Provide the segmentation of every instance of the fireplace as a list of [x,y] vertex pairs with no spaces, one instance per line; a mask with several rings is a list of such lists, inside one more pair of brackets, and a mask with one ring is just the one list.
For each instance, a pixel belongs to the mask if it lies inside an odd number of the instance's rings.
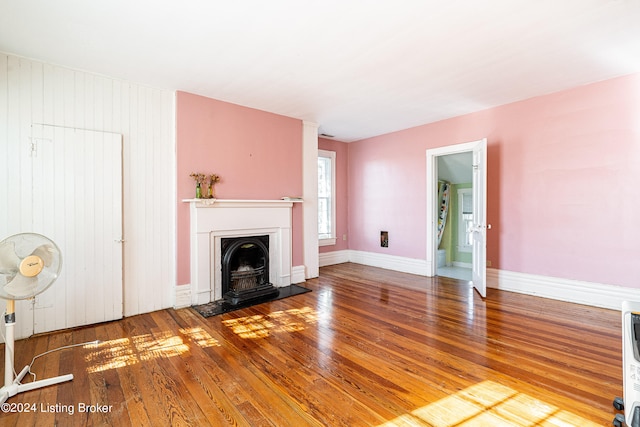
[[248,236],[228,238],[221,238],[222,278],[222,291],[224,299],[233,305],[237,305],[256,300],[278,296],[279,290],[269,282],[269,235],[261,236]]
[[[274,200],[231,200],[209,199],[189,199],[190,209],[191,246],[190,244],[191,282],[187,291],[192,306],[226,299],[224,294],[229,292],[228,285],[223,285],[223,243],[228,248],[232,246],[235,239],[258,239],[250,241],[265,252],[264,271],[262,276],[255,271],[246,275],[255,275],[257,284],[266,282],[277,288],[289,286],[292,282],[291,225],[291,213],[293,205],[292,201]],[[253,283],[253,279],[243,280],[245,286]],[[236,249],[241,248],[241,243]]]

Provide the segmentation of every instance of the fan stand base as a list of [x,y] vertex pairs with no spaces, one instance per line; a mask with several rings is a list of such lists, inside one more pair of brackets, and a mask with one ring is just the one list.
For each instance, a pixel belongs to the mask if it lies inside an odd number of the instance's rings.
[[0,390],[0,404],[5,402],[8,398],[20,393],[53,385],[72,380],[73,378],[73,374],[69,374],[51,378],[36,381],[24,384],[20,384],[21,379],[22,380],[29,370],[29,366],[25,366],[21,372],[18,375],[12,384],[3,386]]
[[15,301],[7,300],[7,310],[5,316],[5,384],[0,390],[0,404],[5,402],[8,398],[20,393],[72,380],[74,374],[69,374],[47,379],[39,380],[24,384],[19,384],[30,370],[30,365],[25,366],[15,379],[13,378],[14,368],[14,351],[15,347],[14,338],[15,314]]

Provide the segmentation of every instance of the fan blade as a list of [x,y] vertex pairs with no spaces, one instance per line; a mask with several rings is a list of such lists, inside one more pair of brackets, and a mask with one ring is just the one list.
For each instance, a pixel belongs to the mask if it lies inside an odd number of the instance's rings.
[[38,277],[26,277],[21,275],[17,275],[14,279],[4,286],[3,291],[17,299],[27,298],[33,295],[37,288],[38,284]]
[[43,260],[45,266],[50,266],[53,260],[54,254],[53,256],[54,249],[51,245],[45,244],[36,248],[32,253],[32,255],[37,256]]
[[0,286],[3,286],[11,282],[15,277],[18,273],[18,269],[14,271],[6,272],[1,272],[0,270]]
[[0,274],[15,274],[18,270],[20,262],[20,258],[16,255],[14,242],[4,242],[0,244]]

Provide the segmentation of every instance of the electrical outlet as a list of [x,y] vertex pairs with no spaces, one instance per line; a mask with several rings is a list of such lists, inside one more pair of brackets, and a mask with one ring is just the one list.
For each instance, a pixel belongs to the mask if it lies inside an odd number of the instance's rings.
[[347,241],[347,234],[343,234],[343,241]]

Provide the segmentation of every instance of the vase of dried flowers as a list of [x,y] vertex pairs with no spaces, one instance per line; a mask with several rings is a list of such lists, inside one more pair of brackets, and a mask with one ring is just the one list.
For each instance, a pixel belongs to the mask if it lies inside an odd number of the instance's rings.
[[209,176],[208,183],[207,198],[214,198],[215,196],[214,185],[218,182],[220,181],[220,177],[216,174],[212,174]]
[[199,173],[191,173],[190,175],[196,182],[196,198],[202,198],[202,187],[206,180],[206,175]]

